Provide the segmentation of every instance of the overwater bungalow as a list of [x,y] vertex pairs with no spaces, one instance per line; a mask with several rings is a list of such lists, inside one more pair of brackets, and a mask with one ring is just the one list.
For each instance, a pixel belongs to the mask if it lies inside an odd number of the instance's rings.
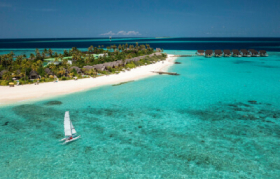
[[240,51],[241,51],[243,57],[251,57],[250,53],[245,49],[241,49]]
[[32,70],[29,75],[29,79],[35,79],[39,78],[39,75],[36,71]]
[[241,53],[238,51],[240,50],[234,49],[232,51],[234,57],[241,57]]
[[215,57],[222,57],[222,53],[223,54],[221,50],[217,49],[219,50],[215,50]]
[[203,50],[199,50],[195,53],[199,56],[204,56],[205,55],[205,51]]
[[225,49],[224,51],[223,49],[224,55],[224,57],[230,57],[232,55],[229,49]]
[[268,55],[266,51],[264,50],[260,50],[259,53],[260,51],[260,56],[263,57],[267,57]]
[[213,56],[213,50],[206,50],[205,53],[205,57],[209,58]]
[[260,56],[258,52],[254,49],[249,49],[249,53],[250,52],[252,57],[259,57]]

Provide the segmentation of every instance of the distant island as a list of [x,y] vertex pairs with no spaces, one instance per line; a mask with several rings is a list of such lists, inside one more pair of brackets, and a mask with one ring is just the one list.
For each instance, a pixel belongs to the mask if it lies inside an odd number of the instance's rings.
[[138,66],[148,65],[167,58],[166,54],[161,53],[161,49],[154,50],[149,44],[139,46],[137,42],[135,45],[121,44],[117,46],[113,45],[106,47],[106,49],[102,46],[94,47],[92,46],[88,47],[88,51],[81,51],[75,47],[69,50],[64,50],[64,54],[59,54],[51,49],[44,49],[43,53],[36,49],[34,54],[30,54],[27,58],[26,54],[17,56],[12,52],[0,56],[0,85],[5,86],[17,82],[18,85],[29,84],[41,82],[49,82],[59,80],[67,80],[94,77],[112,74],[118,74],[119,72],[132,69]]

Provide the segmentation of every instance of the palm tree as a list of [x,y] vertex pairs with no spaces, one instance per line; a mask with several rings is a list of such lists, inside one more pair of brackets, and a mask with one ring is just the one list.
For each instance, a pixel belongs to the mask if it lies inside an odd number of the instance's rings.
[[92,44],[88,49],[89,52],[92,52],[93,48],[94,48]]
[[37,49],[36,47],[35,52],[36,55],[37,57],[40,52],[38,48]]
[[16,61],[16,64],[20,65],[22,60],[22,56],[17,56],[16,59],[15,63]]
[[88,64],[90,60],[89,56],[88,58],[87,56],[85,59],[86,64]]
[[31,66],[31,67],[33,71],[37,71],[38,67],[38,64],[37,63],[33,63]]
[[62,62],[63,59],[63,55],[61,54],[60,54],[59,53],[58,58],[60,58]]
[[36,62],[39,67],[41,67],[43,63],[41,60],[39,60]]
[[42,59],[44,60],[46,57],[45,52],[42,52]]
[[14,52],[12,51],[11,50],[10,54],[13,58],[14,55]]
[[8,80],[11,76],[11,72],[10,71],[6,71],[3,75],[3,79],[6,80]]
[[49,52],[50,57],[52,57],[52,55],[53,51],[50,49],[48,50]]
[[31,53],[30,55],[30,59],[33,60],[35,57],[35,55]]
[[98,53],[98,51],[97,47],[94,47],[94,53]]
[[26,71],[29,66],[30,62],[28,60],[24,59],[25,60],[22,60],[21,66],[24,70],[25,72],[24,76],[25,78],[25,82],[26,80]]
[[62,62],[64,66],[66,66],[68,62],[68,60],[67,59],[63,59]]
[[58,74],[62,76],[62,75],[66,75],[64,74],[66,73],[64,68],[62,67],[60,67],[58,73]]

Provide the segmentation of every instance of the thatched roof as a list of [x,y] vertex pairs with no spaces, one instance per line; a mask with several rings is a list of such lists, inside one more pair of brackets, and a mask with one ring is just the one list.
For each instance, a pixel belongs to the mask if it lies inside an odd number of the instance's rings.
[[49,68],[45,68],[44,70],[47,75],[53,75],[54,74]]
[[83,68],[88,70],[93,69],[95,68],[92,66],[84,66]]
[[113,67],[113,62],[108,62],[103,64],[107,69],[109,67]]
[[200,53],[204,53],[204,50],[199,50],[196,52]]
[[219,50],[215,50],[215,54],[218,55],[222,54],[222,51],[218,49]]
[[161,52],[161,49],[160,48],[156,48],[157,53],[158,52]]
[[263,54],[267,53],[266,52],[266,50],[260,50],[259,52]]
[[240,54],[239,50],[235,49],[232,50],[232,51],[234,55],[240,55]]
[[72,66],[70,69],[71,72],[74,68],[75,69],[77,73],[82,73],[82,71],[79,67],[75,66]]
[[1,79],[4,74],[5,73],[9,71],[7,70],[2,70],[0,73],[0,77]]
[[231,53],[229,49],[222,50],[224,51],[224,54],[229,55]]
[[213,50],[207,50],[206,49],[205,54],[209,55],[213,54]]
[[239,50],[243,53],[247,53],[249,52],[245,49],[244,49]]
[[103,71],[105,70],[105,66],[102,64],[98,64],[93,66],[96,70]]
[[32,70],[29,74],[29,78],[31,79],[35,79],[39,77],[38,73],[36,71]]

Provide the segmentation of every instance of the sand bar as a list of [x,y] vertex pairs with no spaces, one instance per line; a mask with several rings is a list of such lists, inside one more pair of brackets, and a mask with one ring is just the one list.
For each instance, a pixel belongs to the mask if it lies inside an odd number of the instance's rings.
[[123,72],[116,74],[94,78],[89,78],[76,80],[61,81],[54,83],[52,82],[42,83],[38,85],[23,85],[12,87],[4,86],[0,86],[0,105],[10,104],[26,100],[40,100],[46,98],[54,97],[58,95],[63,95],[84,90],[105,85],[116,84],[123,82],[145,78],[151,76],[159,74],[153,73],[151,71],[166,71],[169,67],[173,65],[176,57],[171,57],[174,55],[169,54],[166,60],[162,62],[158,62],[155,64],[153,64],[136,68],[129,71]]

